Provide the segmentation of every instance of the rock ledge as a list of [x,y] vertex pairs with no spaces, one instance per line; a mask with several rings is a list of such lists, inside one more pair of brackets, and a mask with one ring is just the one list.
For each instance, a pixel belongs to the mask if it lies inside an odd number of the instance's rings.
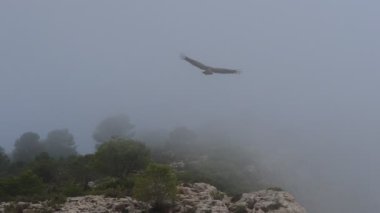
[[[218,191],[214,186],[204,183],[196,183],[192,184],[182,184],[178,186],[178,198],[172,209],[171,213],[227,213],[231,212],[236,213],[306,213],[306,211],[301,205],[297,203],[292,195],[286,192],[277,190],[263,190],[255,192],[242,194],[240,198],[236,199],[227,196],[222,192]],[[66,202],[57,208],[48,207],[47,202],[33,203],[22,202],[14,203],[0,203],[0,213],[8,212],[11,207],[13,212],[20,212],[24,213],[43,212],[72,213],[86,212],[89,213],[104,213],[121,212],[136,213],[149,212],[150,205],[146,203],[138,201],[130,197],[118,198],[110,198],[102,196],[88,195],[89,196],[73,197],[67,198]]]

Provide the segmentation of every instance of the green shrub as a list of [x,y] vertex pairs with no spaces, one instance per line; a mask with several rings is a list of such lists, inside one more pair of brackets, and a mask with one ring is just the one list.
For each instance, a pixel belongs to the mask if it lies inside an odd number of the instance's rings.
[[61,205],[61,204],[65,203],[67,199],[66,198],[64,195],[57,193],[59,194],[56,194],[52,195],[48,201],[47,205],[52,208],[55,209]]
[[118,187],[123,185],[123,182],[121,178],[111,177],[109,176],[95,181],[95,188],[99,189],[103,189],[112,188]]
[[223,192],[217,191],[212,191],[211,193],[211,197],[215,200],[223,200],[223,199],[225,195]]
[[268,187],[267,190],[278,191],[285,191],[280,187],[275,186],[271,187]]
[[62,191],[63,195],[70,197],[79,196],[84,194],[84,191],[82,187],[78,184],[74,182],[68,182],[62,186]]
[[132,140],[117,138],[102,144],[97,150],[95,154],[95,159],[96,165],[100,172],[104,173],[103,174],[121,178],[125,177],[131,173],[144,169],[150,161],[150,151],[146,148],[144,144]]
[[237,202],[238,201],[242,198],[242,194],[236,194],[232,196],[231,201],[233,203]]
[[80,184],[83,189],[88,189],[88,182],[92,180],[98,179],[100,175],[96,172],[94,164],[94,155],[92,154],[86,154],[88,155],[81,156],[79,155],[75,156],[71,156],[66,159],[62,160],[60,163],[60,170],[61,175],[57,178],[59,182],[70,180]]
[[29,167],[33,172],[35,174],[41,178],[43,182],[48,183],[53,182],[55,178],[57,175],[58,169],[57,164],[54,159],[49,156],[47,152],[43,152],[36,156],[34,160]]
[[5,206],[4,211],[4,212],[11,213],[22,213],[23,211],[27,206],[23,205],[18,205],[18,204],[14,202],[15,203],[11,203],[10,205]]
[[95,186],[91,191],[90,193],[92,194],[99,195],[104,195],[108,197],[124,197],[131,194],[132,189],[134,185],[134,176],[130,176],[125,178],[120,178],[106,177],[102,179],[96,181]]
[[8,168],[10,164],[10,160],[8,156],[6,154],[3,148],[0,145],[0,177],[6,175],[7,173]]
[[106,189],[102,191],[102,194],[106,197],[111,197],[118,198],[125,197],[127,194],[127,189],[123,188],[124,187],[116,186],[118,187],[110,188]]
[[[180,181],[192,183],[197,182],[205,182],[210,184],[222,191],[230,195],[240,194],[245,192],[257,190],[262,188],[259,174],[255,171],[253,172],[246,168],[249,166],[243,157],[238,154],[239,152],[231,150],[233,154],[229,154],[223,149],[222,149],[215,153],[211,152],[207,157],[203,159],[200,157],[198,161],[188,162],[182,171],[177,173]],[[235,160],[234,156],[237,156]]]
[[36,175],[30,171],[26,171],[19,176],[15,177],[4,178],[0,180],[0,196],[1,198],[6,200],[7,198],[19,196],[28,196],[41,194],[44,191],[45,187],[41,179]]
[[173,202],[176,196],[176,185],[177,183],[175,174],[169,166],[156,164],[150,164],[147,168],[142,174],[137,176],[133,192],[135,197],[140,200],[150,202],[157,210]]

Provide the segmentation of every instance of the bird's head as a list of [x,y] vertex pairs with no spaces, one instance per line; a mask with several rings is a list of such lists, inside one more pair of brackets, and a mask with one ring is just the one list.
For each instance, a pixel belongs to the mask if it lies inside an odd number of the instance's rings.
[[180,57],[181,59],[185,59],[186,57],[186,55],[182,53],[181,52]]

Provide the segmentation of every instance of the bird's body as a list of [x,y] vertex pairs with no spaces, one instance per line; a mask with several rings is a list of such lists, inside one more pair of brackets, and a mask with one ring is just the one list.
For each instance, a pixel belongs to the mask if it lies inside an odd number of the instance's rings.
[[239,71],[234,69],[218,68],[212,67],[205,65],[204,64],[200,62],[190,58],[184,55],[181,55],[181,58],[194,66],[195,66],[200,69],[203,70],[203,74],[208,75],[210,75],[214,73],[225,74],[238,74],[241,72]]

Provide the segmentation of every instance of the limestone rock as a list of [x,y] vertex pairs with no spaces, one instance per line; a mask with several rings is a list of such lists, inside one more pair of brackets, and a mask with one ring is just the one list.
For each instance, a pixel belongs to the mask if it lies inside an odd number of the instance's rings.
[[[306,213],[306,210],[296,202],[293,196],[286,192],[277,190],[263,190],[255,192],[242,194],[241,197],[231,198],[227,196],[222,192],[218,191],[214,186],[204,183],[196,183],[192,184],[182,184],[177,187],[178,191],[177,199],[170,213],[226,213],[230,212],[237,213]],[[7,212],[17,212],[30,213],[45,212],[68,213],[108,213],[119,212],[138,213],[149,212],[150,205],[146,203],[138,201],[130,197],[116,198],[112,198],[96,195],[87,195],[89,196],[71,197],[67,198],[65,203],[61,205],[53,207],[49,207],[48,202],[31,203],[25,202],[6,202],[0,203],[0,213]]]
[[261,213],[306,213],[305,209],[295,201],[294,197],[288,193],[283,191],[271,190],[262,190],[257,192],[249,193],[244,193],[240,199],[236,202],[232,204],[229,209],[232,212]]
[[217,190],[215,187],[205,183],[196,183],[192,184],[183,184],[178,187],[178,200],[177,200],[174,212],[183,212],[206,213],[228,213],[227,202],[228,204],[229,200],[225,194]]
[[138,213],[141,212],[145,212],[149,207],[148,205],[142,202],[137,201],[129,197],[121,198],[111,198],[100,196],[89,195],[88,196],[69,198],[67,200],[60,209],[55,212],[59,213],[70,212],[70,213],[89,212],[99,213],[108,212],[134,212]]
[[2,202],[4,203],[0,203],[0,213],[13,212],[31,213],[40,212],[52,211],[52,209],[51,208],[47,206],[47,202],[32,203],[24,202]]

